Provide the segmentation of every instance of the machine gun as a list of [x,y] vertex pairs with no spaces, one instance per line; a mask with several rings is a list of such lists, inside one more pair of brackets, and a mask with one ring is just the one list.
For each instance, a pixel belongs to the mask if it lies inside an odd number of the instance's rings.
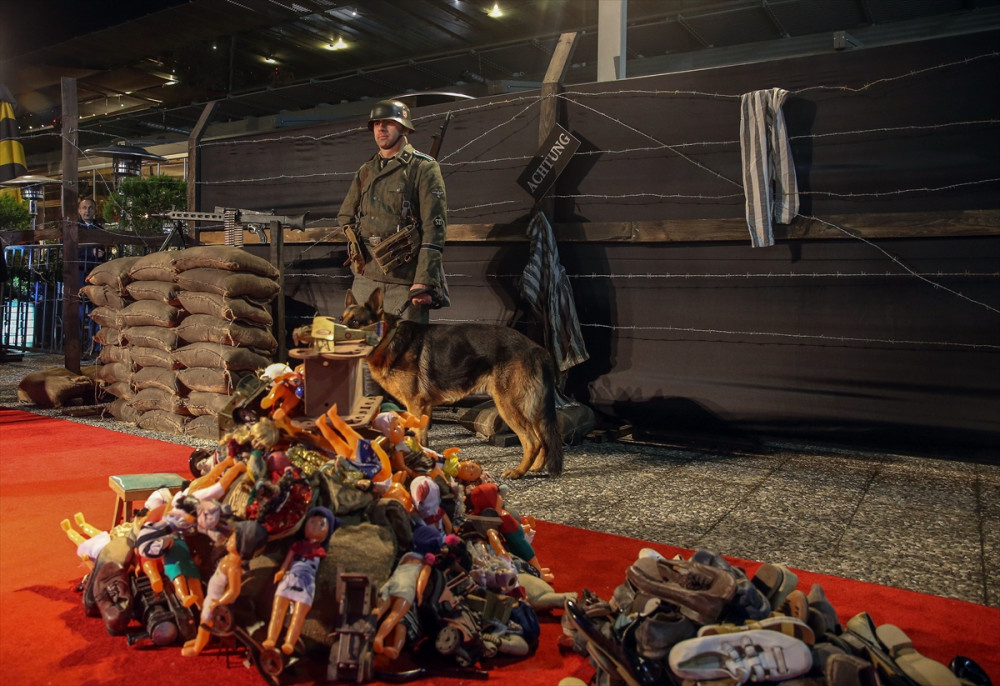
[[174,220],[174,228],[164,243],[163,248],[167,247],[175,234],[179,235],[180,222],[188,221],[214,223],[222,223],[225,234],[225,245],[243,247],[243,230],[249,230],[256,234],[262,243],[268,242],[268,237],[263,228],[276,224],[279,231],[281,226],[303,231],[306,214],[286,216],[254,210],[216,207],[214,213],[182,211],[171,211],[157,215]]

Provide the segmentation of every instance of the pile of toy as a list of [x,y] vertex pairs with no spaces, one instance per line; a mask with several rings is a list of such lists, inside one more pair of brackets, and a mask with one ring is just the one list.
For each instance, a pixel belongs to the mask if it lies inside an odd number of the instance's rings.
[[432,673],[436,669],[483,676],[482,661],[498,655],[528,655],[539,635],[536,611],[559,608],[577,595],[555,593],[533,549],[532,519],[518,516],[504,501],[502,490],[475,462],[458,460],[456,447],[439,453],[419,444],[413,434],[429,420],[391,409],[378,413],[368,426],[352,427],[333,408],[309,422],[293,421],[303,382],[301,374],[283,365],[271,365],[265,377],[265,392],[239,409],[237,423],[212,450],[195,450],[191,457],[192,481],[178,491],[157,490],[132,520],[106,533],[92,528],[81,514],[62,525],[91,570],[82,584],[84,609],[102,620],[109,632],[162,646],[173,645],[193,659],[212,641],[239,641],[265,678],[272,681],[291,664],[305,659],[326,661],[328,680],[360,682],[376,677],[375,656],[391,667],[402,656]]
[[157,252],[141,257],[124,257],[101,264],[86,276],[89,285],[80,290],[96,307],[87,315],[100,326],[94,339],[103,346],[97,356],[103,365],[96,375],[106,392],[116,397],[108,410],[118,419],[150,429],[214,439],[219,436],[217,416],[224,407],[241,377],[268,364],[278,344],[270,330],[273,321],[267,304],[278,292],[277,269],[266,260],[238,248],[223,246],[202,246]]

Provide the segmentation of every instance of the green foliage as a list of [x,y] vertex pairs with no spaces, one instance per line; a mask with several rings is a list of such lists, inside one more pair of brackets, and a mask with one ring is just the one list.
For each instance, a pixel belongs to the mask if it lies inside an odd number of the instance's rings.
[[0,230],[11,231],[22,231],[31,229],[31,217],[27,201],[19,201],[15,193],[0,192]]
[[164,219],[153,215],[173,210],[185,210],[187,205],[186,182],[182,179],[165,175],[143,177],[127,177],[122,180],[118,188],[104,205],[103,213],[105,221],[109,223],[118,223],[119,229],[131,230],[138,234],[161,234]]

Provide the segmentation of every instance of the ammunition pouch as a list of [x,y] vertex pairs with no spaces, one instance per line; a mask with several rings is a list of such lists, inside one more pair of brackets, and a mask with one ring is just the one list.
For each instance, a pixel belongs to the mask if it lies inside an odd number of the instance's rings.
[[418,227],[414,224],[409,224],[387,238],[382,238],[377,244],[369,247],[372,256],[384,273],[389,274],[400,266],[412,260],[417,253],[420,243],[420,238]]

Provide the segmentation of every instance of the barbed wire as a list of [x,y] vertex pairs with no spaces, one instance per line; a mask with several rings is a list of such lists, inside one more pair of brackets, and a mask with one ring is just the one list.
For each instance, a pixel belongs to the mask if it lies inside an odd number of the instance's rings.
[[[526,117],[547,98],[555,98],[607,120],[631,134],[650,141],[653,145],[579,151],[577,155],[613,156],[668,151],[698,169],[742,189],[742,184],[685,153],[691,149],[738,149],[740,140],[669,142],[595,106],[603,99],[627,97],[695,98],[738,101],[743,95],[693,90],[647,89],[621,89],[596,92],[568,90],[541,96],[532,93],[483,102],[461,103],[450,109],[453,116],[474,113],[484,109],[513,108],[513,112],[439,159],[442,170],[452,173],[480,166],[525,162],[534,158],[534,154],[508,155],[462,159],[460,155],[482,141],[504,136],[505,130]],[[768,279],[915,278],[960,299],[995,314],[1000,310],[940,283],[945,278],[998,278],[998,272],[920,272],[908,266],[901,258],[859,234],[818,216],[798,215],[803,218],[825,225],[869,246],[901,268],[902,272],[866,273],[815,272],[811,273],[635,274],[570,274],[569,279]],[[1000,346],[939,341],[912,341],[684,327],[635,327],[586,322],[583,326],[627,331],[668,331],[692,333],[782,337],[845,342],[911,345],[930,345],[994,349]],[[1000,119],[985,119],[863,128],[792,135],[792,142],[952,129],[957,127],[996,126]],[[859,86],[818,84],[789,91],[798,96],[817,91],[864,93],[888,83],[1000,56],[1000,52],[995,51],[872,80]],[[938,186],[921,186],[866,192],[841,192],[818,189],[802,191],[802,195],[844,199],[873,199],[919,193],[941,193],[957,189],[994,184],[1000,179],[991,177]],[[723,194],[678,194],[642,190],[632,193],[574,193],[553,196],[559,200],[670,200],[733,201],[743,198],[743,193]],[[198,144],[202,150],[218,146],[253,145],[281,142],[324,142],[368,132],[366,126],[355,126],[318,135],[302,132],[274,136],[204,141]],[[354,176],[356,168],[297,174],[280,173],[268,176],[196,181],[203,186],[277,182],[327,182]],[[449,211],[452,216],[522,203],[509,200],[453,206]],[[288,271],[287,279],[349,279],[351,275]],[[326,242],[338,230],[334,227],[302,248],[300,256]],[[415,117],[414,122],[430,122],[444,115],[438,114]],[[313,225],[337,219],[326,216],[309,220]],[[521,275],[490,274],[487,278],[517,278]],[[449,278],[477,278],[470,275],[448,274]],[[100,174],[105,190],[113,186]]]

